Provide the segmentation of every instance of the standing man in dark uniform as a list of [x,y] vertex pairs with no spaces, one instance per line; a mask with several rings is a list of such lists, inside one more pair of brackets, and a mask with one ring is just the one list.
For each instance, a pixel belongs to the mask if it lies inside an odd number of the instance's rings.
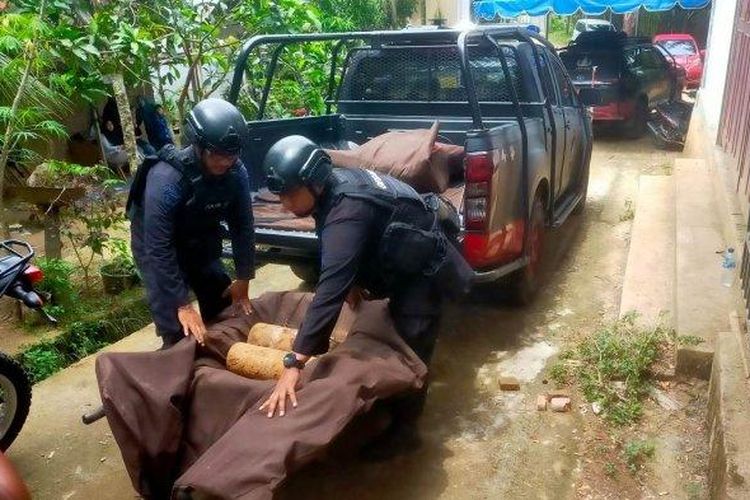
[[[249,314],[251,310],[248,294],[249,280],[254,277],[254,237],[248,174],[239,157],[247,132],[246,122],[236,107],[221,99],[206,99],[195,106],[186,120],[185,135],[190,144],[180,151],[170,144],[161,150],[158,158],[147,159],[137,173],[131,188],[127,209],[131,224],[131,244],[136,263],[145,283],[149,304],[157,330],[166,349],[185,336],[192,335],[202,344],[206,324],[232,303],[238,312]],[[227,223],[231,239],[237,280],[232,281],[225,271],[221,261],[222,247],[222,221]],[[195,293],[200,307],[200,314],[192,306],[189,296],[189,288]]]
[[315,295],[295,339],[293,351],[284,357],[285,369],[271,396],[261,407],[271,418],[278,409],[280,417],[285,414],[287,397],[297,407],[295,390],[301,370],[309,358],[327,351],[329,338],[344,302],[358,303],[363,290],[376,297],[388,297],[390,310],[397,332],[428,366],[437,337],[443,290],[439,288],[441,281],[459,295],[469,287],[470,268],[444,233],[439,199],[435,196],[422,197],[407,185],[391,177],[366,170],[333,168],[329,156],[314,143],[302,136],[290,136],[273,144],[264,161],[269,190],[279,194],[284,208],[301,217],[312,215],[315,219],[321,254],[321,272]]

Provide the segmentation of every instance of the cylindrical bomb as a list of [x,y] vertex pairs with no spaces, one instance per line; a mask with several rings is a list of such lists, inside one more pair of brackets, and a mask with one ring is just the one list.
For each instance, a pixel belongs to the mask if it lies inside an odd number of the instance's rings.
[[265,323],[256,323],[249,331],[247,342],[259,346],[277,349],[287,352],[292,350],[294,340],[297,334],[297,330],[291,328]]
[[227,369],[234,373],[248,378],[260,380],[278,380],[284,369],[283,362],[285,351],[240,342],[233,345],[229,350],[226,359]]

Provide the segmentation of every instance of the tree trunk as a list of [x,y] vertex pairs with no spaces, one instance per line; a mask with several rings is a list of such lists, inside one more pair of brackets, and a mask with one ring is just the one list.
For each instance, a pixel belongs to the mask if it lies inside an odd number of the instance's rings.
[[105,165],[107,163],[105,150],[104,149],[104,145],[102,141],[102,135],[100,123],[100,118],[97,107],[92,105],[92,109],[94,117],[95,130],[97,135],[96,139],[99,146],[102,164]]
[[115,73],[110,75],[112,83],[113,92],[117,105],[122,128],[125,148],[130,160],[131,174],[137,167],[137,148],[134,127],[134,122],[129,103],[127,92],[122,73]]
[[393,28],[397,28],[399,23],[398,17],[397,0],[390,0],[389,3],[392,15],[392,26]]
[[8,233],[6,218],[4,198],[5,172],[11,150],[11,140],[13,135],[16,116],[29,79],[33,60],[32,56],[27,56],[28,58],[18,89],[12,104],[10,114],[3,138],[2,148],[0,151],[0,220],[4,233]]

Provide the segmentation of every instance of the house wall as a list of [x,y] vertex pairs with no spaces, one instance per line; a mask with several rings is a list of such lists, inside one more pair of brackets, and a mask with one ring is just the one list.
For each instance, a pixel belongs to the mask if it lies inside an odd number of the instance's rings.
[[700,98],[707,128],[715,142],[717,133],[722,107],[733,31],[731,28],[734,24],[737,4],[737,0],[712,0],[712,10],[706,47],[707,51],[702,84],[700,90]]

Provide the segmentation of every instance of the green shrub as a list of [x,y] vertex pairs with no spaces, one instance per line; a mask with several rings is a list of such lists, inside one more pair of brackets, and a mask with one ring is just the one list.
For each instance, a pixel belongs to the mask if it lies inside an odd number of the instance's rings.
[[645,463],[647,459],[652,458],[655,452],[655,446],[651,441],[637,440],[633,440],[626,443],[623,450],[623,456],[631,472],[636,473]]
[[66,366],[66,362],[65,358],[54,346],[51,342],[43,342],[32,347],[23,352],[20,356],[20,361],[30,375],[33,382],[37,382],[50,376]]
[[143,327],[152,321],[146,303],[137,295],[114,307],[104,316],[73,322],[64,333],[53,340],[48,340],[32,346],[20,353],[17,357],[31,375],[33,382],[38,382],[52,375],[62,369]]
[[72,283],[72,277],[74,270],[73,265],[61,259],[49,258],[40,258],[35,262],[44,274],[44,279],[35,287],[39,292],[46,293],[50,295],[52,299],[45,307],[45,311],[54,317],[62,318],[70,315],[75,312],[76,307],[79,302],[79,296]]
[[607,420],[618,425],[626,425],[637,421],[642,413],[642,402],[651,388],[650,368],[659,358],[663,347],[667,345],[674,336],[673,331],[658,327],[651,329],[642,329],[635,325],[635,315],[628,315],[610,324],[603,325],[591,336],[581,341],[572,352],[574,361],[565,372],[558,368],[559,373],[552,373],[560,380],[569,374],[575,377],[588,401],[599,403]]

